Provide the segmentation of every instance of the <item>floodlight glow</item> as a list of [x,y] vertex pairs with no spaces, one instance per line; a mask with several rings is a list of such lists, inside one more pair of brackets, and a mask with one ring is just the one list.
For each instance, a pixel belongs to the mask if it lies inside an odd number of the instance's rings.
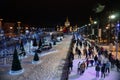
[[94,24],[97,24],[97,21],[94,21]]
[[114,15],[110,15],[109,18],[111,19],[115,19],[117,17]]
[[90,26],[92,24],[87,24]]
[[117,24],[117,26],[120,26],[120,24]]

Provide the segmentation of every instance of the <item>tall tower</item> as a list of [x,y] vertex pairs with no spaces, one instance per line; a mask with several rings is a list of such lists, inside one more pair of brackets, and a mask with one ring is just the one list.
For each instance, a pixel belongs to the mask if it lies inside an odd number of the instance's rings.
[[65,27],[69,27],[70,25],[70,21],[69,23],[68,17],[66,18]]

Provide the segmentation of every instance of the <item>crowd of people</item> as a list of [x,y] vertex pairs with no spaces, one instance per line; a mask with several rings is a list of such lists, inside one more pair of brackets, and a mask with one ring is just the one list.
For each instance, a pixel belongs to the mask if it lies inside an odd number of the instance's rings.
[[[117,71],[119,71],[120,67],[120,61],[113,56],[112,52],[110,52],[106,49],[103,49],[105,48],[99,46],[94,42],[88,40],[77,38],[77,40],[73,34],[72,42],[71,43],[70,54],[68,58],[69,58],[69,67],[71,72],[73,67],[74,67],[73,63],[74,57],[74,55],[78,55],[78,59],[80,60],[78,64],[77,73],[81,75],[82,74],[84,73],[87,68],[89,68],[89,66],[95,66],[96,75],[97,79],[98,77],[105,78],[106,75],[110,75],[109,74],[112,68],[117,67]],[[83,61],[81,61],[82,56],[84,56],[85,57]],[[75,53],[73,52],[75,49]],[[100,75],[101,72],[101,77]]]

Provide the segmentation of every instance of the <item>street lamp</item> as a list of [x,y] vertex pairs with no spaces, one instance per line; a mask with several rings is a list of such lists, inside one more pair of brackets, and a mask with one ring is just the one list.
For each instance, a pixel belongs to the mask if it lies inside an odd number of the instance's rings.
[[18,30],[18,35],[20,35],[21,26],[20,28],[20,26],[21,22],[19,21],[17,22],[18,26],[17,28]]
[[113,14],[109,16],[110,27],[109,32],[109,43],[111,43],[112,36],[111,33],[112,35],[111,31],[112,25],[111,21],[116,18],[116,15]]
[[12,31],[13,27],[11,25],[10,27],[10,33],[12,36]]
[[94,24],[97,24],[97,21],[94,21]]
[[116,42],[116,60],[117,58],[119,46],[118,40],[119,28],[120,27],[119,20],[116,27],[116,31],[115,29],[116,33],[116,38],[115,36]]
[[111,15],[110,14],[109,19],[115,19],[116,17],[116,15]]

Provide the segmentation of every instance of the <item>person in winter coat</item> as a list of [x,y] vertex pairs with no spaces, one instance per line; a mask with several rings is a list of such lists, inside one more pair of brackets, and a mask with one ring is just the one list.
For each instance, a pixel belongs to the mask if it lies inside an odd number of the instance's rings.
[[96,73],[96,77],[99,77],[100,67],[98,63],[96,67],[95,66]]
[[73,65],[73,61],[71,61],[73,60],[69,61],[69,70],[72,71]]
[[90,66],[89,65],[89,59],[87,57],[86,62],[86,67]]
[[78,51],[78,49],[77,45],[75,49],[76,55]]
[[70,51],[70,53],[69,57],[73,60],[74,60],[74,55],[72,51]]
[[80,68],[81,62],[79,62],[78,65],[77,73],[80,74]]
[[86,58],[88,57],[87,50],[85,47],[83,50],[83,54],[87,57]]
[[107,72],[110,73],[110,62],[108,61],[105,66],[106,70],[106,74]]
[[82,48],[82,41],[79,42],[80,48]]
[[79,43],[79,39],[77,39],[76,44],[77,47]]
[[120,67],[120,62],[117,58],[115,62],[116,63],[117,71],[119,71]]
[[85,71],[86,66],[85,62],[82,62],[80,66],[80,75],[84,73]]
[[94,58],[95,64],[97,64],[98,60],[98,58],[96,54]]
[[93,66],[94,60],[90,60],[91,66]]
[[81,52],[79,48],[77,54],[78,52],[78,58],[81,58]]
[[101,78],[104,76],[105,79],[105,64],[103,64],[101,68]]

